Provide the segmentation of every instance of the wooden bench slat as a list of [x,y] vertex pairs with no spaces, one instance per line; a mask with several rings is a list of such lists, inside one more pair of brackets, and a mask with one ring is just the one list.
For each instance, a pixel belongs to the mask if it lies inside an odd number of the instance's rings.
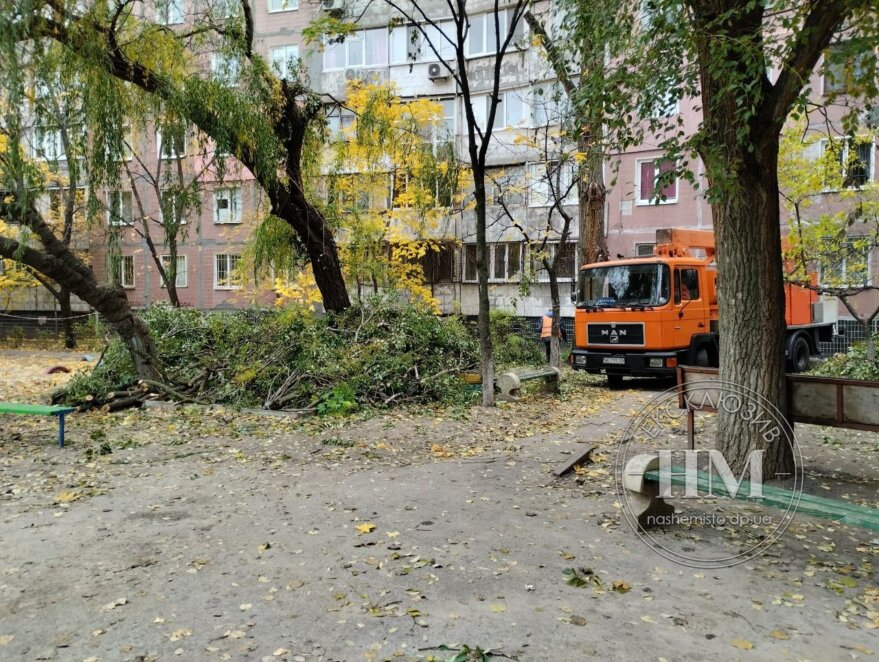
[[0,413],[4,413],[24,415],[55,415],[71,413],[75,410],[70,407],[42,405],[23,404],[15,403],[0,402]]
[[[855,525],[879,531],[879,510],[827,498],[801,493],[796,508],[796,512]],[[793,493],[788,490],[766,485],[762,486],[763,498],[750,498],[750,489],[750,481],[741,481],[736,498],[752,502],[784,509],[789,507]],[[686,484],[685,468],[672,466],[669,481],[677,486]],[[722,480],[716,478],[711,481],[711,488],[714,495],[731,496]],[[697,490],[707,493],[709,485],[709,476],[703,472],[697,472]],[[651,470],[644,473],[646,479],[656,482],[660,480],[660,470]]]

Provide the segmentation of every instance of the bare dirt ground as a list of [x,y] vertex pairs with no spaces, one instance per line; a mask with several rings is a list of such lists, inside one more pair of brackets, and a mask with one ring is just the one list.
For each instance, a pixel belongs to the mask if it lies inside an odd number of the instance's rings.
[[[670,563],[639,540],[622,516],[612,476],[616,442],[632,415],[657,392],[655,386],[638,382],[622,392],[570,379],[558,399],[540,395],[496,408],[409,410],[337,419],[297,420],[199,408],[157,409],[71,416],[66,449],[55,447],[54,421],[0,415],[0,659],[113,660],[445,660],[469,646],[521,660],[631,659],[876,659],[879,648],[879,590],[876,585],[879,533],[799,515],[780,541],[752,562],[720,570],[701,570]],[[879,507],[879,435],[803,427],[797,430],[804,452],[809,490]],[[0,400],[37,401],[66,378],[41,374],[49,365],[83,366],[78,353],[67,357],[0,352]],[[675,526],[657,534],[692,550],[735,549],[761,532]],[[597,462],[577,474],[556,480],[551,472],[589,442],[598,446]],[[565,582],[566,568],[589,568],[587,585],[579,588]]]

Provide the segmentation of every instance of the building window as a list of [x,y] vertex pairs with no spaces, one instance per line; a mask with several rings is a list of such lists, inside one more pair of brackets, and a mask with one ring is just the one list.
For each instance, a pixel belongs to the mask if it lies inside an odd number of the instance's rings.
[[644,111],[643,116],[655,119],[671,117],[680,113],[680,102],[676,89],[670,89],[660,98],[652,100],[651,106]]
[[127,289],[133,289],[135,285],[134,255],[117,255],[110,258],[110,275],[111,283]]
[[166,25],[171,25],[183,23],[184,17],[184,0],[157,0],[156,5],[156,14],[157,22]]
[[286,45],[272,48],[270,57],[272,68],[280,78],[285,79],[290,78],[290,72],[296,69],[299,57],[299,50],[298,45]]
[[132,191],[113,190],[108,193],[108,221],[111,226],[118,226],[131,225],[133,221]]
[[216,191],[214,197],[214,222],[217,224],[236,224],[241,223],[241,190],[237,187],[231,188],[223,188]]
[[[185,288],[188,286],[187,265],[187,257],[184,255],[178,255],[176,260],[175,288]],[[167,272],[171,264],[171,255],[162,255],[161,258],[163,269]],[[163,288],[166,287],[164,279],[162,279],[161,286]]]
[[453,142],[456,134],[456,125],[455,102],[455,98],[447,98],[443,99],[435,99],[434,102],[442,106],[442,118],[433,129],[433,141],[435,146],[448,143]]
[[[466,50],[468,57],[477,57],[496,53],[499,46],[505,43],[513,13],[506,10],[502,10],[496,13],[492,12],[475,16],[470,16],[470,27],[467,35]],[[520,18],[516,26],[516,30],[510,43],[511,48],[520,44],[524,35],[524,19]]]
[[678,183],[677,178],[670,182],[665,184],[657,196],[657,184],[660,177],[675,170],[675,162],[666,159],[637,160],[636,201],[637,205],[660,204],[669,204],[676,203],[678,199]]
[[[531,110],[526,90],[515,90],[500,93],[496,110],[493,129],[498,130],[527,127],[531,124]],[[474,98],[473,105],[475,120],[483,131],[487,125],[491,107],[491,95],[482,95]]]
[[327,124],[331,139],[336,140],[347,140],[346,132],[353,124],[356,116],[352,110],[336,106],[327,112]]
[[157,154],[160,159],[178,159],[186,156],[186,147],[185,130],[181,129],[176,130],[168,129],[164,131],[158,128],[156,132],[157,150]]
[[441,59],[448,62],[454,60],[456,41],[454,21],[444,21],[435,21],[435,25],[417,25],[398,26],[391,29],[389,34],[390,52],[390,63],[396,64],[435,62]]
[[362,67],[370,67],[388,65],[388,32],[386,28],[379,28],[356,32],[346,37],[344,42],[326,44],[324,50],[324,69],[329,70]]
[[327,203],[345,211],[365,211],[369,209],[370,203],[370,178],[363,175],[335,175],[326,177],[326,199]]
[[425,254],[421,259],[421,264],[424,276],[425,283],[432,284],[444,282],[451,282],[453,277],[455,247],[449,243],[436,246],[429,246]]
[[563,124],[571,115],[570,105],[568,95],[564,93],[554,84],[546,84],[551,86],[548,90],[542,87],[533,88],[530,93],[529,105],[531,112],[531,124],[536,127],[540,127]]
[[825,95],[834,94],[845,94],[866,77],[871,67],[875,67],[872,50],[856,53],[852,53],[852,44],[838,44],[830,47],[824,61],[823,90]]
[[[524,250],[524,244],[520,242],[504,242],[498,243],[486,244],[489,282],[516,282],[520,280]],[[478,278],[476,267],[476,244],[466,244],[464,248],[464,282],[476,282]]]
[[66,159],[61,133],[59,130],[53,130],[41,127],[37,127],[34,131],[33,149],[35,158],[50,161],[62,160]]
[[240,9],[240,0],[209,0],[209,4],[212,16],[215,18],[226,19],[237,17]]
[[[861,188],[873,180],[875,145],[870,140],[864,141],[848,139],[831,142],[827,139],[823,139],[819,142],[822,161],[826,167],[833,168],[838,167],[839,179],[830,172],[826,172],[825,179],[825,191],[836,190],[840,184],[845,189],[854,189]],[[824,160],[824,156],[831,149],[835,154],[836,159]]]
[[576,269],[576,242],[566,242],[560,246],[559,242],[548,242],[543,251],[537,250],[531,253],[532,268],[540,282],[549,282],[549,275],[543,264],[544,256],[551,265],[557,252],[561,250],[556,268],[556,275],[559,280],[570,280],[575,277]]
[[223,85],[228,86],[235,86],[239,83],[240,69],[240,57],[218,53],[213,53],[211,59],[211,66],[214,79]]
[[845,243],[834,245],[836,249],[818,256],[819,283],[824,287],[831,288],[868,287],[872,282],[871,263],[871,241],[869,237],[850,237]]
[[552,206],[559,202],[564,205],[577,204],[577,185],[575,177],[574,165],[569,162],[549,161],[542,163],[533,163],[528,165],[529,181],[528,194],[528,206],[533,207],[543,207]]
[[275,12],[292,11],[298,9],[298,0],[268,0],[268,12]]
[[635,246],[636,252],[636,256],[641,257],[650,256],[654,256],[654,251],[655,243],[636,243]]
[[464,244],[464,251],[463,259],[464,263],[464,271],[463,278],[464,282],[476,282],[478,278],[477,271],[477,267],[476,244]]
[[240,266],[241,256],[237,254],[215,254],[215,289],[224,290],[238,289],[241,287],[240,280],[240,274],[237,272]]
[[184,209],[183,202],[180,200],[178,191],[169,191],[161,192],[160,209],[162,224],[166,229],[171,230],[187,223],[183,213]]

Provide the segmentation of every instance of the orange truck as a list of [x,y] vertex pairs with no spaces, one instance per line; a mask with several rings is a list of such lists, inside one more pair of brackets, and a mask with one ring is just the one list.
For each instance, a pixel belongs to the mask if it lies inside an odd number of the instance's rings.
[[[719,358],[717,324],[717,272],[712,231],[677,229],[658,229],[654,255],[585,265],[581,269],[576,291],[572,296],[576,305],[572,364],[575,369],[606,374],[611,386],[620,385],[624,376],[672,376],[678,365],[717,366]],[[835,306],[825,306],[811,290],[787,283],[785,287],[787,329],[785,341],[787,370],[800,373],[808,368],[810,355],[819,354],[818,343],[832,340],[834,321],[825,311],[835,310]]]

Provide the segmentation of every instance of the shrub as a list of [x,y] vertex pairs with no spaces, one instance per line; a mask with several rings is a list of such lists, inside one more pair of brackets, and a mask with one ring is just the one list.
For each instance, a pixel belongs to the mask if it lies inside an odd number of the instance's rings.
[[[866,380],[879,380],[879,362],[870,362],[866,355],[866,342],[856,342],[851,344],[846,353],[838,353],[830,357],[810,372],[816,375]],[[875,335],[873,341],[879,345],[879,335]]]
[[518,366],[545,363],[545,356],[538,342],[530,338],[523,337],[521,326],[527,323],[521,318],[509,312],[498,310],[491,310],[490,324],[495,362],[499,366]]
[[[380,406],[405,402],[423,403],[466,398],[466,389],[455,373],[477,365],[476,340],[458,317],[440,318],[416,307],[376,298],[335,315],[318,316],[305,309],[268,310],[256,309],[217,312],[177,309],[160,303],[141,314],[153,337],[170,386],[193,399],[246,407],[312,408],[323,414],[345,413],[359,406]],[[121,389],[135,382],[133,367],[121,342],[113,340],[99,365],[91,373],[76,375],[69,385],[67,401],[79,401],[86,395]]]

